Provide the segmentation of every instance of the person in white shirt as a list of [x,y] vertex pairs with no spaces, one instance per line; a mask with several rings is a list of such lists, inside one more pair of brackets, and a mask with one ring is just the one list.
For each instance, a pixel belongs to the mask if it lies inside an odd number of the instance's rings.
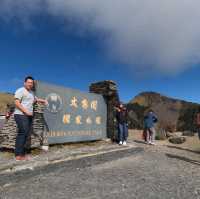
[[42,99],[37,98],[34,94],[33,90],[34,86],[34,81],[33,77],[29,76],[27,78],[26,76],[24,83],[24,87],[18,89],[15,93],[15,107],[14,116],[18,129],[15,146],[15,154],[16,160],[26,160],[29,158],[26,155],[25,145],[30,131],[32,126],[33,110],[33,104],[37,102],[47,104],[47,101]]

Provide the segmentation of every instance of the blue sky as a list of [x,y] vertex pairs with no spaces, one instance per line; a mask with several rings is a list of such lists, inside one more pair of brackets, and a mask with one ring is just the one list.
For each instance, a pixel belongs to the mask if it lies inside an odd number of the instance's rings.
[[152,73],[146,68],[145,75],[140,75],[128,66],[108,56],[102,43],[103,36],[89,32],[80,33],[76,29],[72,28],[66,29],[60,28],[60,24],[56,22],[52,19],[47,17],[41,17],[41,19],[36,18],[36,24],[32,27],[27,29],[21,26],[18,22],[14,21],[7,23],[0,21],[0,66],[1,70],[0,87],[0,91],[7,92],[13,92],[23,84],[23,78],[27,75],[31,75],[40,80],[72,88],[79,89],[83,91],[88,91],[90,83],[103,80],[114,80],[118,86],[121,100],[127,102],[140,92],[147,91],[154,91],[169,96],[186,100],[200,103],[200,93],[199,88],[200,82],[198,65],[190,67],[186,70],[180,73],[173,75],[158,73]]

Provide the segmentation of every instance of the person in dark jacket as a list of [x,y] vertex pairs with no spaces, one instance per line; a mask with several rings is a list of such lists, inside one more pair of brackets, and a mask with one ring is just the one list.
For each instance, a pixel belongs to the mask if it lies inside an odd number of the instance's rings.
[[116,111],[116,117],[118,124],[118,129],[119,145],[125,145],[127,144],[128,130],[128,115],[126,107],[121,103],[117,106]]
[[146,143],[147,141],[147,129],[148,131],[147,126],[147,120],[148,118],[146,114],[144,117],[144,122],[143,120],[144,124],[144,128],[142,138],[143,138]]
[[198,134],[200,140],[200,107],[197,114],[197,122]]
[[155,145],[155,122],[156,124],[158,120],[156,115],[153,110],[149,110],[148,114],[144,117],[144,127],[146,136],[145,140],[147,144]]

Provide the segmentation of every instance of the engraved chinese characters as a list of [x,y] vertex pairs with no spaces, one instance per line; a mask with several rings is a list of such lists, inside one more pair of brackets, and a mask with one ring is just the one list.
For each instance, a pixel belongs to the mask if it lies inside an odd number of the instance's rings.
[[[93,116],[88,116],[85,118],[82,117],[82,115],[77,115],[73,117],[72,117],[71,113],[65,113],[63,116],[62,120],[64,124],[69,124],[73,123],[77,125],[80,125],[84,123],[90,125],[94,123],[97,123],[95,124],[100,125],[101,123],[101,116],[91,117]],[[86,111],[89,109],[91,109],[93,111],[97,111],[98,107],[98,100],[94,100],[90,101],[89,100],[85,98],[79,101],[77,97],[73,96],[70,101],[69,106],[70,106],[77,109],[79,108]]]

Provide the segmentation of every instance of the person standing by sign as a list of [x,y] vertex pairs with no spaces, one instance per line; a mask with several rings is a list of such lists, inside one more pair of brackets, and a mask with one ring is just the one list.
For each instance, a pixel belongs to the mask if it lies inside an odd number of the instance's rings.
[[146,140],[147,144],[155,145],[155,133],[156,135],[155,128],[155,122],[156,124],[158,120],[156,115],[153,110],[149,110],[148,114],[145,116],[144,125],[145,123],[146,135]]
[[[143,120],[144,126],[142,137],[146,143],[147,141],[147,130],[148,132],[147,123],[148,117],[146,114],[144,117],[144,122]],[[148,135],[149,135],[149,134],[148,133]]]
[[18,129],[15,146],[15,154],[16,160],[27,160],[29,159],[26,153],[25,147],[28,136],[32,126],[33,110],[33,104],[37,102],[47,104],[46,100],[40,99],[35,96],[33,91],[34,85],[34,81],[33,77],[29,76],[27,78],[26,76],[24,83],[24,87],[20,88],[15,92],[15,97],[14,95],[15,101],[15,107],[14,116]]
[[116,115],[117,120],[118,124],[118,128],[119,145],[126,145],[128,134],[128,116],[126,107],[121,103],[120,103],[116,109],[117,110]]
[[199,140],[200,138],[200,107],[197,114],[197,125]]

